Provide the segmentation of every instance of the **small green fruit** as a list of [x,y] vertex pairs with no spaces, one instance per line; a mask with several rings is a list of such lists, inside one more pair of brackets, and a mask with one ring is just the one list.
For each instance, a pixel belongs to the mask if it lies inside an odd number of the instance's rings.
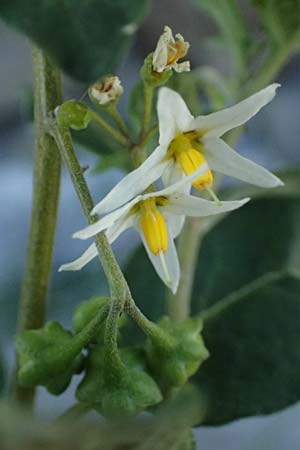
[[118,417],[131,416],[139,413],[147,408],[160,402],[162,398],[160,391],[154,380],[146,373],[142,356],[142,354],[139,350],[127,349],[120,349],[121,365],[109,367],[106,363],[104,348],[96,348],[90,351],[87,363],[87,371],[85,377],[78,387],[76,395],[78,400],[90,404],[95,409],[102,414],[109,417]]
[[170,348],[165,346],[157,340],[148,339],[146,346],[147,359],[151,368],[163,385],[176,387],[185,384],[192,375],[197,371],[200,366],[208,357],[209,353],[205,346],[203,339],[200,333],[202,329],[202,322],[196,319],[189,319],[182,322],[172,322],[169,317],[165,317],[158,324],[164,331],[168,333],[174,341],[174,345]]

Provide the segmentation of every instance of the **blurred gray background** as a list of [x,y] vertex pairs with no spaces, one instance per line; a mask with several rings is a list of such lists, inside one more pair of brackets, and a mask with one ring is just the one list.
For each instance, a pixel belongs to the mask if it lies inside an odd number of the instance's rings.
[[[0,58],[1,62],[0,81],[0,240],[0,305],[2,313],[0,317],[1,345],[7,364],[7,370],[11,370],[13,358],[12,341],[15,330],[16,313],[25,255],[30,212],[32,180],[33,130],[26,113],[32,82],[30,45],[25,38],[0,22]],[[300,165],[299,138],[300,99],[299,58],[294,57],[279,76],[278,80],[282,85],[274,102],[250,122],[247,132],[238,143],[239,151],[272,169]],[[56,273],[59,265],[79,255],[84,250],[86,243],[71,240],[71,233],[86,224],[65,170],[63,175],[52,281],[48,312],[48,317],[57,319],[69,326],[73,309],[79,301],[100,293],[104,293],[106,289],[103,276],[96,261],[78,273]],[[228,71],[226,55],[211,53],[205,46],[206,37],[214,32],[214,27],[204,16],[188,7],[186,2],[178,1],[155,0],[151,14],[137,35],[135,44],[128,58],[123,62],[118,71],[125,89],[129,90],[138,78],[138,72],[144,57],[153,47],[165,24],[170,25],[175,32],[180,32],[191,44],[190,57],[193,67],[202,64],[211,64]],[[295,405],[287,410],[268,417],[244,419],[226,426],[215,428],[200,428],[196,432],[200,450],[300,450],[300,405]],[[54,408],[62,411],[72,403],[73,389],[72,385],[65,394],[58,399],[47,394],[44,389],[39,390],[38,407],[43,414],[53,414]],[[119,171],[112,169],[100,177],[93,176],[92,170],[86,173],[95,199],[105,194],[123,174]],[[134,232],[121,236],[114,247],[120,264],[124,263],[137,241]],[[70,79],[64,79],[66,97],[80,98],[87,86],[75,84]],[[81,161],[93,167],[98,157],[79,149]]]

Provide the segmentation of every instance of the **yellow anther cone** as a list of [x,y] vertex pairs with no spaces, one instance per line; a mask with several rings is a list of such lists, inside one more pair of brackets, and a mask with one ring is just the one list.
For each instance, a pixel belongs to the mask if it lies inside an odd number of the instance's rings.
[[[177,160],[181,166],[183,170],[186,175],[190,175],[199,168],[202,164],[206,163],[204,156],[198,151],[192,148],[187,151],[183,151],[178,153]],[[213,182],[213,177],[212,173],[210,169],[201,176],[193,181],[192,185],[196,188],[202,190],[212,186]]]
[[151,251],[154,255],[158,255],[161,252],[166,252],[168,248],[168,237],[167,226],[164,218],[157,208],[156,204],[154,199],[149,199],[144,201],[140,202],[140,212],[141,210],[140,219],[141,227],[147,243]]

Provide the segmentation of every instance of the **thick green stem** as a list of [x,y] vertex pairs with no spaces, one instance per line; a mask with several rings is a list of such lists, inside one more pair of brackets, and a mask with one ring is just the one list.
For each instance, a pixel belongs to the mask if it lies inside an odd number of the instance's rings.
[[143,124],[141,132],[141,139],[147,134],[149,127],[151,116],[152,107],[154,90],[153,86],[149,85],[148,83],[144,83],[144,109]]
[[[80,165],[74,150],[70,133],[68,129],[63,128],[59,128],[55,125],[51,127],[51,131],[56,140],[63,159],[67,167],[73,183],[76,192],[79,199],[86,218],[89,224],[95,223],[98,219],[97,215],[90,215],[94,205],[91,195],[84,177],[83,171]],[[108,281],[112,298],[120,298],[124,300],[131,296],[129,288],[122,272],[116,260],[106,236],[103,231],[95,236],[95,241],[102,266]]]
[[[35,84],[34,93],[35,98],[34,111],[36,138],[34,164],[32,209],[31,216],[28,248],[18,316],[18,332],[28,329],[40,328],[44,322],[55,234],[59,193],[61,161],[59,151],[54,139],[45,129],[45,124],[49,114],[56,106],[62,102],[60,76],[58,71],[49,59],[45,56],[41,50],[34,48],[33,56]],[[34,389],[27,389],[16,385],[14,392],[16,400],[29,406],[33,404],[34,394]]]

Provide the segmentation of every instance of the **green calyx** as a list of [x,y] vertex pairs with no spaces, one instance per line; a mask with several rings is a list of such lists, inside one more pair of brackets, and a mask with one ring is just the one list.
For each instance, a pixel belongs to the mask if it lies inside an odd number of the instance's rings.
[[153,70],[153,53],[151,53],[145,58],[144,63],[140,71],[141,77],[144,82],[145,83],[152,87],[159,87],[165,85],[168,81],[172,75],[173,73],[171,69],[168,69],[160,73]]
[[162,399],[161,393],[156,383],[146,372],[142,354],[139,350],[133,349],[121,349],[119,353],[121,360],[121,364],[114,366],[107,365],[105,356],[105,352],[103,348],[96,348],[91,350],[87,362],[87,368],[85,377],[78,387],[76,395],[79,401],[89,404],[100,413],[109,417],[122,417],[135,415],[151,406],[159,403]]
[[185,384],[188,380],[198,369],[203,362],[209,357],[209,353],[205,346],[201,333],[200,335],[203,326],[201,321],[197,319],[188,319],[182,322],[172,322],[169,317],[164,317],[158,324],[173,340],[175,344],[169,348],[160,344],[159,340],[149,338],[146,344],[146,349],[147,357],[150,366],[157,378],[165,386],[177,387]]
[[55,110],[57,124],[62,127],[67,127],[75,130],[79,130],[86,129],[89,124],[91,120],[89,109],[84,103],[77,101],[73,99],[67,101],[60,106]]
[[82,366],[83,361],[83,357],[80,352],[81,348],[74,339],[71,333],[67,331],[57,322],[52,321],[47,323],[44,328],[36,330],[26,330],[16,337],[15,346],[19,361],[18,383],[27,387],[39,385],[43,385],[53,394],[58,395],[66,389],[70,382],[73,374],[79,372]]

